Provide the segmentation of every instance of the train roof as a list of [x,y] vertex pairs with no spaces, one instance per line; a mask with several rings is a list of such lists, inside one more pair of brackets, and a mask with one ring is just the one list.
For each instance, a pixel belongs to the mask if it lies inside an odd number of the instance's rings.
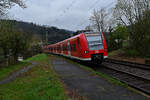
[[58,42],[54,44],[50,44],[49,46],[54,46],[58,44],[60,44],[65,41],[78,37],[82,34],[85,34],[87,36],[92,36],[96,35],[94,36],[99,35],[97,34],[101,32],[95,32],[87,30],[81,30],[83,31],[79,31],[75,32],[73,36],[69,38],[62,41]]

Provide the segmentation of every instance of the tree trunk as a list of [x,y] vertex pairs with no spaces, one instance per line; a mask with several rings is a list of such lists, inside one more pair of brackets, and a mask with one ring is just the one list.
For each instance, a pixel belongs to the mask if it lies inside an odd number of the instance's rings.
[[4,50],[4,58],[5,66],[8,66],[9,65],[7,53],[4,48],[3,52]]
[[14,55],[14,63],[15,65],[18,61],[18,56],[16,55]]

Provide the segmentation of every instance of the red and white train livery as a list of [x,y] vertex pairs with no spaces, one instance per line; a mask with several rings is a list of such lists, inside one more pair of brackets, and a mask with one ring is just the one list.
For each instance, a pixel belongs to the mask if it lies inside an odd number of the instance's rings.
[[89,61],[100,62],[100,64],[103,60],[104,59],[108,57],[107,47],[105,39],[103,33],[93,32],[81,32],[81,33],[70,38],[63,41],[59,42],[58,43],[46,46],[43,47],[44,52],[49,53],[57,54],[65,56],[76,59],[85,61]]

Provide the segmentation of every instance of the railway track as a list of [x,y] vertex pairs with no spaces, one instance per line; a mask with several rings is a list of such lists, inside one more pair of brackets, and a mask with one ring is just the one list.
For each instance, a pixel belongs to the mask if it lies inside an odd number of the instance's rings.
[[107,58],[109,59],[105,59],[104,62],[114,63],[117,64],[124,65],[132,67],[134,67],[142,69],[150,70],[150,65],[146,64],[143,64],[131,62],[118,60]]
[[103,63],[104,68],[99,68],[95,70],[103,72],[125,83],[145,93],[149,95],[150,95],[150,66],[148,65],[133,63],[128,62],[124,61],[119,61],[111,59],[106,59]]

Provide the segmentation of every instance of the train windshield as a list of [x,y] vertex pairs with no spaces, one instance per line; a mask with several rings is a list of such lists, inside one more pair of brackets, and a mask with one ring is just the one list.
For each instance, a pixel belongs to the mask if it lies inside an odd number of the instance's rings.
[[90,50],[99,50],[104,49],[103,43],[102,40],[101,34],[97,33],[92,33],[90,34],[85,34],[86,36],[89,47]]

